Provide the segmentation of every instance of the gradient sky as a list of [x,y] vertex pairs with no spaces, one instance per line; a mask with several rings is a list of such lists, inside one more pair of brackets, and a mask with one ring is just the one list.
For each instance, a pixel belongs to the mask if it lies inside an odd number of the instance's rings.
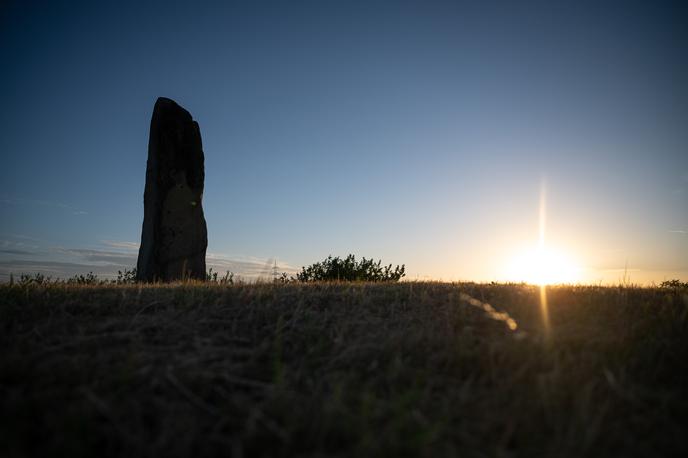
[[60,276],[92,270],[103,276],[134,264],[141,230],[149,122],[155,98],[166,95],[185,107],[200,124],[206,163],[204,206],[209,232],[209,266],[250,276],[260,272],[276,257],[283,271],[335,255],[356,254],[407,265],[408,279],[505,280],[504,268],[519,249],[537,244],[540,191],[545,182],[547,206],[547,244],[572,254],[581,266],[581,282],[618,282],[625,273],[635,282],[657,282],[672,278],[688,279],[688,9],[683,1],[555,2],[226,2],[49,2],[9,1],[0,6],[0,97],[3,107],[0,116],[0,281],[12,273],[39,271]]

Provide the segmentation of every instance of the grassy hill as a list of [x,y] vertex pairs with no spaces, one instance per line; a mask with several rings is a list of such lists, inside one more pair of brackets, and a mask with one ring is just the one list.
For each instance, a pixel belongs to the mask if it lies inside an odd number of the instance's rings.
[[539,289],[531,286],[424,283],[387,284],[268,284],[223,286],[214,284],[136,285],[0,285],[0,455],[5,456],[419,456],[688,456],[688,291],[680,288],[588,287],[552,287],[547,289],[550,329],[543,328]]

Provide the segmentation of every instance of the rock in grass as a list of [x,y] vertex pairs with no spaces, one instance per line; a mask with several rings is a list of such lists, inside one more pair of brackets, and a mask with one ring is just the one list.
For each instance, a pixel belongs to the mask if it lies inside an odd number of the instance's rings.
[[144,200],[144,218],[137,267],[137,280],[142,281],[171,281],[188,278],[205,279],[206,271],[205,257],[207,246],[207,229],[202,206],[202,199],[204,184],[204,156],[199,126],[192,118],[189,112],[170,99],[160,97],[156,102],[151,120]]

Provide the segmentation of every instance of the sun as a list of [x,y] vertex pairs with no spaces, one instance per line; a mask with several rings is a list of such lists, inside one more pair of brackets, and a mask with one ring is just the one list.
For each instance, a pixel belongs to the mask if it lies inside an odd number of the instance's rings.
[[507,278],[512,281],[522,281],[533,284],[544,285],[567,283],[577,283],[580,279],[580,269],[576,261],[569,255],[559,250],[550,249],[542,246],[539,246],[514,256],[508,268],[507,274]]
[[537,245],[532,248],[523,251],[513,257],[506,270],[506,278],[510,281],[521,281],[542,286],[552,284],[575,283],[580,280],[581,267],[574,259],[561,250],[552,249],[546,242],[546,188],[544,178],[541,184],[539,204],[539,239]]

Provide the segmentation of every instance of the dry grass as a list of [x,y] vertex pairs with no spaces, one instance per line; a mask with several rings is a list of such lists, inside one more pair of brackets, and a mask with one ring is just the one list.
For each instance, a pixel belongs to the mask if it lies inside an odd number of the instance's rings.
[[[539,314],[539,290],[530,286],[421,283],[379,284],[342,284],[116,286],[0,285],[0,405],[1,409],[0,456],[429,456],[675,456],[688,454],[688,304],[687,291],[643,288],[559,287],[549,289],[551,329],[547,339]],[[491,304],[498,313],[506,311],[518,324],[516,332],[467,300],[468,296]]]

